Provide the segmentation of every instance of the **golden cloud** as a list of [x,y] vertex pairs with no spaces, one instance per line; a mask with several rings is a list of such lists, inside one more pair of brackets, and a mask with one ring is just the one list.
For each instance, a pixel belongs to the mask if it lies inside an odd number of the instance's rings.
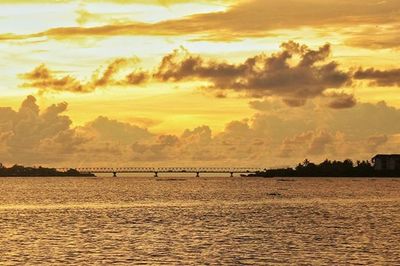
[[[233,64],[211,60],[207,60],[199,56],[192,55],[185,50],[177,50],[164,57],[154,77],[162,81],[177,82],[183,80],[205,80],[211,83],[209,90],[231,90],[242,92],[251,97],[278,96],[284,98],[287,104],[295,106],[303,105],[307,99],[321,96],[326,89],[343,87],[351,82],[351,75],[338,69],[338,64],[328,60],[330,53],[330,45],[324,45],[317,50],[313,50],[306,46],[293,42],[288,42],[281,45],[282,51],[268,56],[263,54],[248,58],[243,63]],[[296,55],[301,59],[295,64],[290,62]]]
[[[44,37],[60,39],[79,37],[102,37],[132,35],[157,35],[161,36],[182,35],[200,35],[199,39],[220,40],[229,40],[246,37],[257,37],[269,35],[273,30],[288,29],[294,29],[302,27],[322,27],[327,26],[354,27],[360,25],[399,23],[400,2],[396,0],[377,1],[373,0],[334,1],[306,0],[294,0],[290,1],[272,0],[268,1],[260,0],[252,0],[250,1],[242,1],[233,5],[226,11],[192,15],[184,18],[153,23],[140,23],[136,22],[117,24],[111,24],[93,27],[65,27],[55,28],[34,34],[20,35],[4,34],[0,38],[4,40],[9,39]],[[181,2],[183,1],[160,1],[165,4]],[[119,1],[123,2],[136,2],[134,1]]]
[[331,93],[326,96],[328,97],[330,101],[328,104],[329,107],[335,109],[341,109],[354,107],[357,103],[357,101],[354,96],[354,95],[343,93]]
[[[100,117],[80,127],[73,127],[71,119],[65,113],[68,104],[61,103],[50,106],[41,111],[33,96],[28,96],[17,111],[6,107],[0,107],[0,161],[8,163],[74,165],[98,165],[118,159],[121,164],[125,165],[135,162],[136,164],[158,166],[176,164],[189,166],[204,165],[235,165],[242,164],[258,166],[269,166],[280,163],[279,156],[285,156],[288,163],[298,162],[308,155],[313,159],[337,158],[343,155],[360,158],[368,158],[377,150],[391,152],[400,147],[393,136],[400,133],[400,110],[382,103],[370,104],[361,103],[353,108],[339,111],[330,109],[322,110],[327,124],[322,123],[317,114],[322,111],[309,105],[303,108],[294,110],[280,103],[283,113],[279,114],[275,112],[263,111],[250,119],[229,122],[221,133],[214,133],[207,125],[185,130],[181,135],[155,134],[142,127],[104,117]],[[267,160],[270,165],[263,165]],[[270,160],[277,157],[276,161]]]
[[[133,59],[118,58],[111,62],[101,74],[96,72],[90,81],[82,82],[71,76],[57,77],[44,65],[40,65],[31,72],[20,76],[27,81],[22,87],[31,87],[39,89],[41,93],[49,91],[61,91],[81,93],[91,92],[100,87],[113,86],[128,86],[141,84],[147,82],[169,82],[174,83],[184,81],[202,81],[212,84],[205,88],[209,91],[215,91],[217,96],[226,91],[235,91],[243,94],[247,97],[281,96],[287,104],[293,106],[299,106],[304,105],[307,99],[314,98],[322,95],[325,90],[343,87],[351,82],[351,75],[340,70],[336,62],[328,60],[332,48],[327,44],[314,51],[306,46],[290,41],[281,45],[282,49],[280,52],[270,55],[261,54],[248,58],[242,63],[236,64],[216,60],[206,59],[198,55],[191,54],[183,48],[163,57],[157,69],[153,72],[136,69],[127,74],[121,79],[116,78],[117,74],[129,64]],[[298,62],[293,63],[295,57],[299,57]]]
[[33,87],[38,89],[42,93],[48,90],[58,91],[77,92],[89,92],[93,90],[91,87],[81,84],[80,81],[75,78],[68,75],[60,78],[55,77],[53,73],[43,64],[41,64],[33,70],[31,72],[20,75],[21,78],[28,81],[21,86],[23,87]]
[[90,81],[81,81],[69,75],[58,77],[43,64],[40,65],[30,72],[20,75],[20,78],[27,81],[21,85],[22,87],[35,88],[39,90],[39,93],[54,92],[88,93],[102,87],[113,86],[137,85],[146,81],[148,74],[141,71],[140,70],[127,74],[124,80],[115,80],[114,76],[120,72],[124,68],[137,62],[137,58],[117,58],[108,65],[103,72],[95,71]]
[[400,23],[394,23],[393,24],[381,26],[375,25],[370,26],[365,29],[361,31],[351,32],[344,43],[350,46],[361,47],[371,49],[382,49],[393,48],[397,49],[400,48],[400,40],[398,37],[400,34]]
[[[89,82],[82,82],[71,76],[57,77],[44,65],[40,65],[31,72],[20,76],[27,81],[21,86],[37,88],[41,92],[60,91],[82,93],[91,92],[100,87],[115,86],[129,86],[152,82],[166,82],[175,83],[183,81],[202,81],[210,84],[204,88],[212,92],[219,97],[226,92],[234,91],[241,93],[246,97],[255,97],[276,96],[281,97],[289,106],[303,106],[308,99],[322,96],[327,89],[334,89],[341,88],[351,83],[351,74],[340,70],[337,63],[329,60],[331,49],[329,43],[314,51],[306,46],[290,41],[281,45],[281,51],[270,55],[262,54],[250,57],[241,63],[235,64],[217,60],[206,59],[198,55],[193,55],[183,48],[177,50],[163,57],[158,67],[153,71],[147,71],[139,69],[132,70],[122,78],[118,78],[118,74],[131,63],[139,60],[119,58],[110,63],[100,75],[97,71]],[[329,105],[333,108],[352,107],[355,103],[354,97],[346,95],[333,95],[334,101]]]
[[[106,2],[118,4],[138,4],[161,5],[168,5],[186,3],[198,2],[209,3],[218,3],[220,4],[232,2],[234,0],[177,0],[105,0],[102,2]],[[1,4],[53,4],[72,3],[76,0],[1,0]],[[94,3],[99,2],[96,0],[84,0],[83,2],[89,3],[94,1]]]
[[372,68],[366,69],[365,70],[361,68],[354,73],[354,78],[358,80],[369,80],[371,83],[371,85],[386,86],[400,86],[400,69],[396,69],[380,70]]

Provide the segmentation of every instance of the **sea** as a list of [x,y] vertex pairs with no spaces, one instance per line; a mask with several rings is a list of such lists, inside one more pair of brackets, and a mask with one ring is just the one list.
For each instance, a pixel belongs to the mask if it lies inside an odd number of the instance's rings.
[[400,179],[390,178],[269,178],[210,176],[195,177],[186,175],[154,177],[153,176],[130,176],[72,177],[0,178],[0,265],[325,265],[400,265]]

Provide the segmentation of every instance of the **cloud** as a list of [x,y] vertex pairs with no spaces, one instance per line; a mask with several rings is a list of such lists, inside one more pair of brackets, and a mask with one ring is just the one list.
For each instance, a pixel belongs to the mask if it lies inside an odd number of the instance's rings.
[[139,85],[148,82],[148,81],[150,78],[150,76],[148,72],[141,70],[135,70],[125,76],[125,80],[122,81],[117,84],[124,85]]
[[398,20],[397,22],[392,24],[386,25],[371,25],[360,31],[351,32],[347,35],[350,36],[345,40],[345,44],[351,46],[366,48],[371,49],[387,49],[392,48],[396,49],[400,48],[400,39],[396,37],[400,35],[400,24]]
[[63,91],[79,93],[91,92],[94,88],[85,84],[81,84],[81,82],[75,78],[69,75],[57,78],[52,71],[47,68],[43,63],[30,72],[20,75],[21,78],[27,81],[20,86],[25,87],[30,87],[37,88],[42,93],[48,91]]
[[8,108],[0,108],[0,161],[11,163],[38,164],[47,164],[58,165],[72,161],[75,165],[81,162],[95,163],[108,161],[119,155],[124,162],[129,157],[129,145],[135,142],[143,142],[150,141],[157,137],[144,128],[103,117],[98,118],[81,127],[73,127],[71,119],[64,114],[68,106],[65,102],[51,105],[41,111],[34,96],[28,96],[22,103],[18,111]]
[[131,144],[132,142],[148,140],[154,136],[147,129],[134,125],[127,123],[123,123],[116,120],[110,119],[106,117],[101,116],[92,121],[86,124],[81,130],[87,131],[92,133],[95,138],[100,141],[110,141],[117,142],[125,144]]
[[77,147],[86,141],[86,138],[77,134],[71,127],[72,122],[67,116],[61,115],[67,108],[67,103],[61,103],[56,105],[52,105],[40,113],[36,100],[33,96],[28,96],[22,103],[20,108],[17,112],[9,108],[0,108],[0,121],[1,149],[7,152],[0,154],[1,160],[12,161],[33,162],[38,161],[47,162],[51,161],[54,162],[65,159],[68,155],[73,153]]
[[[236,91],[247,97],[280,96],[289,106],[302,106],[310,98],[321,96],[326,89],[341,88],[351,82],[351,75],[340,70],[337,63],[328,59],[332,48],[328,43],[315,51],[304,45],[290,41],[281,45],[281,51],[271,55],[261,54],[247,58],[244,62],[237,64],[204,58],[198,55],[193,55],[183,48],[176,50],[162,58],[160,65],[153,72],[140,69],[131,70],[121,78],[121,72],[137,62],[138,58],[117,58],[107,66],[103,72],[96,71],[91,80],[86,82],[80,81],[70,75],[58,77],[44,65],[40,65],[31,72],[19,76],[27,81],[21,86],[37,88],[40,92],[59,91],[82,93],[91,92],[100,87],[113,86],[127,86],[153,82],[167,82],[174,83],[183,81],[194,80],[207,82],[206,90],[211,91],[216,95],[226,95],[223,91]],[[335,101],[350,101],[343,96]]]
[[1,34],[0,35],[0,40],[3,41],[11,41],[22,40],[26,39],[31,38],[30,35],[21,35],[10,33],[3,33]]
[[28,96],[17,111],[6,107],[0,108],[0,161],[5,163],[42,164],[57,166],[125,166],[129,165],[150,166],[261,166],[266,167],[285,164],[295,164],[307,157],[312,160],[353,158],[358,159],[368,159],[376,152],[396,152],[400,147],[400,143],[397,137],[400,133],[400,110],[389,106],[384,103],[373,104],[361,103],[352,108],[339,110],[316,105],[311,102],[300,108],[292,109],[278,100],[262,103],[273,107],[259,108],[258,113],[248,119],[228,122],[222,132],[214,132],[209,126],[205,125],[186,130],[179,135],[167,134],[156,134],[143,127],[101,116],[83,126],[74,127],[70,118],[64,114],[68,107],[67,103],[54,104],[46,108],[39,108],[34,97]]
[[316,129],[327,129],[332,132],[341,132],[353,139],[365,139],[371,136],[380,135],[384,134],[389,135],[397,134],[400,130],[400,124],[396,121],[400,121],[400,110],[382,101],[375,104],[371,103],[360,102],[352,108],[337,109],[329,108],[325,103],[326,98],[322,98],[322,102],[318,99],[311,101],[301,108],[289,108],[281,103],[276,99],[265,100],[261,101],[254,101],[249,105],[259,112],[255,117],[253,121],[254,125],[260,128],[264,128],[270,132],[274,132],[274,138],[287,135],[294,136],[303,132],[312,131]]
[[331,134],[331,133],[324,131],[320,131],[318,132],[312,136],[310,144],[309,143],[308,153],[312,155],[321,155],[326,153],[326,151],[327,145],[331,144],[334,138]]
[[306,103],[306,99],[302,98],[287,98],[283,99],[283,102],[289,106],[293,107],[297,107],[304,106]]
[[315,130],[301,133],[293,137],[288,138],[284,139],[280,148],[280,156],[287,158],[292,156],[296,153],[300,152],[300,156],[312,156],[317,155],[317,156],[326,154],[327,146],[334,144],[335,136],[331,133],[325,130]]
[[[219,4],[231,2],[232,0],[196,0],[105,0],[102,2],[106,2],[118,4],[138,4],[161,5],[168,5],[186,3],[198,2],[213,3],[221,3]],[[51,0],[2,0],[1,2],[4,4],[55,4],[72,3],[76,0],[55,0],[57,1]],[[92,2],[97,3],[97,0],[85,0],[84,2],[88,3]]]
[[[274,0],[251,0],[235,2],[225,11],[193,15],[179,19],[162,21],[157,23],[143,23],[135,22],[119,24],[110,24],[93,27],[67,27],[55,28],[37,33],[18,36],[25,38],[45,37],[59,39],[89,37],[104,37],[130,35],[134,36],[143,35],[173,36],[180,35],[199,35],[200,39],[215,40],[229,40],[247,37],[263,37],[270,34],[275,30],[286,29],[297,29],[303,27],[312,27],[316,28],[328,26],[345,27],[351,27],[359,25],[367,25],[386,24],[399,22],[398,14],[400,7],[400,3],[396,0],[379,1],[375,0],[356,0],[350,1],[340,0],[332,2],[313,0],[292,0],[288,1]],[[179,2],[189,2],[187,1],[175,1],[143,1],[151,3],[173,4]],[[17,36],[3,36],[3,39],[15,39]],[[131,3],[139,1],[128,1]],[[122,3],[126,1],[118,1]]]
[[400,69],[379,70],[372,68],[365,69],[359,68],[354,74],[354,79],[363,80],[367,80],[371,81],[371,85],[386,86],[400,86]]
[[343,93],[331,93],[326,96],[330,99],[330,100],[328,104],[329,107],[335,109],[341,109],[350,108],[354,107],[357,103],[357,101],[354,96],[354,95]]
[[4,4],[51,4],[61,4],[71,2],[71,0],[56,0],[58,1],[50,0],[2,0],[1,3]]
[[116,81],[115,76],[119,74],[121,70],[129,66],[138,62],[138,58],[117,58],[112,61],[105,69],[102,73],[100,70],[96,70],[89,81],[82,81],[70,75],[59,77],[44,64],[38,66],[30,72],[18,76],[25,81],[21,86],[25,88],[35,88],[39,90],[39,93],[54,92],[90,93],[99,88],[110,86],[115,86],[138,85],[148,80],[148,74],[140,70],[136,70],[126,75],[124,79],[120,80],[119,77]]
[[179,152],[179,145],[180,145],[178,137],[173,135],[160,135],[151,142],[144,143],[136,142],[131,145],[132,156],[132,160],[144,162],[142,161],[179,161],[179,156],[183,156]]
[[99,77],[96,75],[92,80],[93,87],[102,87],[111,83],[113,77],[117,72],[128,64],[128,60],[123,58],[118,58],[109,64],[101,76]]
[[182,47],[162,57],[161,61],[155,69],[143,69],[137,67],[138,58],[116,58],[107,65],[99,67],[87,81],[78,79],[70,75],[60,75],[43,64],[38,66],[30,72],[19,75],[25,82],[20,86],[39,89],[39,93],[56,92],[89,93],[101,88],[105,88],[113,86],[135,86],[161,82],[170,84],[188,81],[201,81],[199,88],[217,97],[224,98],[231,93],[237,93],[243,97],[254,98],[277,97],[290,107],[300,107],[306,104],[307,100],[320,97],[325,98],[328,106],[334,109],[353,108],[358,103],[354,95],[334,90],[346,88],[356,80],[367,80],[373,86],[400,86],[400,69],[393,69],[381,70],[373,68],[359,68],[355,71],[341,69],[338,63],[330,60],[331,46],[327,44],[315,49],[290,41],[281,44],[281,50],[272,54],[266,54],[262,53],[248,58],[239,63],[232,63],[223,60],[211,59],[191,53]]
[[[209,90],[231,90],[242,92],[251,97],[259,97],[275,95],[282,97],[289,106],[302,106],[307,99],[319,96],[328,88],[340,88],[351,82],[351,75],[339,70],[337,62],[327,61],[332,49],[328,43],[317,50],[313,50],[306,46],[290,41],[281,45],[282,51],[269,56],[262,54],[246,59],[243,63],[233,64],[212,60],[207,60],[199,56],[190,54],[186,49],[177,50],[163,58],[158,70],[154,75],[158,80],[175,82],[183,80],[205,80],[211,83]],[[300,57],[297,63],[291,62],[295,56]]]
[[400,112],[397,108],[389,106],[384,102],[378,102],[377,104],[367,103],[358,103],[355,107],[348,109],[335,110],[330,114],[326,114],[332,116],[329,118],[331,127],[350,136],[354,139],[365,139],[377,135],[390,135],[397,134],[400,130],[400,126],[398,122],[400,118]]

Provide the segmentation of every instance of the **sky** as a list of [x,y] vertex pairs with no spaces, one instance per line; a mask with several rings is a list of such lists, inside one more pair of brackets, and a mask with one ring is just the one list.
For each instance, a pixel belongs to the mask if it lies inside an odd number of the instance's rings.
[[338,0],[332,1],[310,0],[145,0],[74,1],[70,0],[0,0],[0,163],[9,164],[39,165],[58,167],[102,166],[107,167],[130,166],[276,167],[294,165],[304,160],[344,159],[365,160],[378,153],[399,153],[400,146],[400,0]]

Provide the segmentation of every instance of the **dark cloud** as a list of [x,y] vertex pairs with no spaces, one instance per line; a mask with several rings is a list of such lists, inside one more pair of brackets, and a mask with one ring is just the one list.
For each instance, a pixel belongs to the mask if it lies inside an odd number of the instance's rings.
[[[206,60],[199,56],[190,54],[184,48],[164,57],[154,77],[162,81],[205,80],[211,83],[210,90],[233,90],[244,93],[251,97],[259,97],[275,95],[281,96],[288,105],[295,106],[304,105],[306,99],[320,96],[327,88],[339,88],[348,84],[351,80],[350,75],[340,70],[337,63],[328,60],[330,53],[330,45],[326,44],[317,50],[313,50],[303,45],[294,42],[282,43],[282,51],[270,56],[263,54],[252,57],[239,64],[233,64],[212,60]],[[301,58],[295,65],[291,62],[296,55]]]
[[[199,56],[190,54],[183,46],[181,49],[174,50],[174,52],[163,57],[155,75],[153,76],[162,81],[178,81],[197,78],[198,79],[211,79],[217,82],[225,78],[229,81],[234,78],[245,73],[248,67],[244,65],[235,65],[227,63],[209,60],[206,60]],[[220,83],[221,87],[224,87],[224,83]]]
[[126,75],[125,80],[120,83],[123,85],[137,85],[145,83],[150,79],[150,74],[145,71],[139,70],[141,71],[134,71]]
[[85,85],[75,78],[69,75],[61,77],[56,77],[52,71],[47,68],[44,64],[40,65],[30,72],[19,76],[23,79],[27,81],[21,85],[24,87],[30,87],[37,88],[40,92],[53,91],[81,92],[79,93],[94,91],[91,87]]
[[284,97],[283,102],[289,106],[293,107],[297,107],[304,106],[306,103],[306,99],[302,98],[285,98]]
[[117,58],[107,66],[103,73],[100,76],[96,75],[92,78],[92,87],[101,87],[111,84],[113,80],[113,76],[118,73],[118,71],[124,67],[129,63],[128,59],[122,58]]
[[354,107],[357,103],[357,101],[354,96],[354,95],[343,93],[332,93],[328,95],[328,97],[330,100],[328,104],[329,107],[335,109],[341,109],[350,108]]
[[46,65],[42,64],[40,65],[30,72],[20,75],[20,78],[26,81],[20,86],[25,87],[34,88],[38,89],[40,93],[53,92],[62,92],[85,93],[93,92],[96,89],[109,86],[115,86],[138,85],[147,81],[149,74],[141,70],[136,70],[126,75],[126,76],[123,80],[114,77],[120,73],[120,71],[132,64],[137,62],[137,58],[117,58],[105,67],[104,71],[96,70],[89,81],[82,81],[72,76],[68,75],[59,77],[55,72],[48,69]]
[[305,105],[309,99],[321,97],[326,101],[326,105],[334,109],[344,109],[353,107],[358,103],[354,95],[331,90],[343,88],[349,85],[355,80],[365,80],[376,86],[400,86],[400,69],[379,70],[374,68],[360,68],[353,73],[341,70],[336,62],[329,60],[331,46],[327,44],[317,49],[312,49],[304,45],[289,41],[281,45],[281,51],[269,55],[261,54],[247,58],[243,62],[234,64],[223,60],[209,59],[191,53],[182,47],[163,57],[157,68],[152,71],[131,67],[138,62],[138,58],[117,58],[104,67],[100,67],[88,81],[82,81],[70,75],[59,75],[55,72],[48,69],[43,63],[30,72],[19,76],[26,81],[20,86],[38,89],[40,93],[51,92],[59,92],[88,93],[100,88],[104,88],[108,86],[132,86],[156,82],[165,82],[176,83],[184,81],[200,81],[204,82],[201,88],[217,97],[223,98],[235,91],[244,97],[255,98],[278,97],[287,105],[293,107],[300,107]]
[[289,106],[299,106],[304,105],[307,99],[321,96],[325,89],[340,88],[351,82],[351,78],[349,74],[340,70],[337,63],[329,60],[331,49],[329,43],[314,51],[306,46],[291,41],[282,44],[282,51],[271,55],[262,54],[247,58],[244,62],[237,64],[216,60],[207,59],[197,55],[193,55],[183,48],[163,57],[159,66],[153,73],[139,69],[134,70],[120,78],[121,70],[127,68],[130,63],[138,59],[117,58],[107,66],[103,72],[97,71],[89,82],[82,82],[71,76],[58,77],[44,65],[40,65],[31,72],[21,75],[27,82],[22,86],[36,88],[43,92],[49,91],[90,92],[100,87],[137,85],[148,82],[177,82],[191,80],[196,80],[208,82],[206,89],[221,97],[226,97],[225,91],[236,91],[248,97],[281,96]]
[[378,70],[373,68],[365,69],[366,70],[359,68],[354,74],[354,79],[363,80],[370,80],[372,85],[385,86],[400,86],[400,69]]

